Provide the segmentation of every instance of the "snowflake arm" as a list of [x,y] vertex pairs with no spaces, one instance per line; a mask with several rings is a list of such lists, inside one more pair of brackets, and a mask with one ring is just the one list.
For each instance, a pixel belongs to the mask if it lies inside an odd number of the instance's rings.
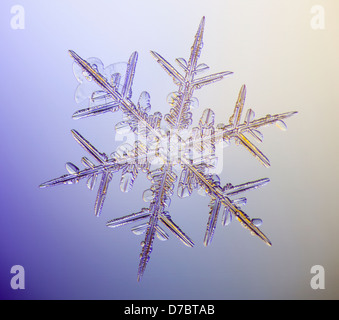
[[[203,173],[195,166],[190,164],[187,160],[183,159],[183,163],[186,168],[194,175],[197,182],[206,192],[211,198],[216,200],[215,204],[220,210],[220,204],[229,209],[233,214],[241,223],[244,227],[248,229],[264,241],[267,245],[272,246],[270,241],[252,221],[248,216],[248,215],[238,208],[223,192],[222,188],[216,184],[211,178]],[[214,235],[210,231],[211,236]],[[208,244],[210,241],[205,242]],[[216,215],[217,210],[214,214]]]
[[[80,83],[76,91],[76,101],[80,102],[89,98],[90,102],[90,107],[76,111],[73,115],[73,119],[79,119],[104,113],[109,111],[116,112],[119,108],[119,101],[113,98],[112,95],[103,89],[99,82],[93,81],[93,76],[92,71],[85,67],[84,69],[85,61],[72,51],[70,51],[70,54],[74,59],[73,71],[75,76]],[[104,66],[100,59],[96,58],[90,58],[85,62],[90,66],[107,81],[110,86],[124,98],[130,99],[132,94],[132,87],[138,56],[138,52],[133,52],[129,59],[128,63],[116,63],[104,68]],[[94,79],[99,77],[94,75]]]
[[170,94],[168,98],[168,101],[171,106],[170,113],[165,115],[165,120],[172,130],[179,130],[188,128],[192,123],[192,114],[190,110],[193,105],[197,103],[197,99],[192,97],[194,90],[200,88],[205,85],[221,80],[226,76],[232,74],[232,72],[227,71],[207,76],[199,79],[195,79],[195,75],[206,70],[210,67],[204,64],[196,65],[203,46],[203,36],[205,20],[204,16],[201,21],[193,44],[191,48],[191,55],[187,63],[185,59],[181,58],[175,60],[184,71],[185,75],[183,76],[169,63],[164,58],[154,51],[150,51],[152,55],[163,68],[173,79],[175,84],[179,86],[178,91]]
[[150,254],[152,250],[155,233],[162,240],[167,240],[168,236],[159,229],[158,222],[159,217],[163,212],[165,207],[169,206],[170,197],[176,180],[176,176],[172,170],[171,165],[164,165],[161,169],[154,172],[148,177],[152,180],[152,185],[151,189],[145,191],[143,196],[146,201],[151,200],[150,207],[150,218],[147,227],[145,239],[142,245],[142,251],[140,255],[140,259],[138,271],[138,282],[143,275],[150,257]]
[[218,140],[222,136],[224,141],[228,142],[232,139],[236,140],[237,143],[242,145],[266,167],[270,167],[270,161],[244,134],[250,134],[258,142],[263,142],[263,135],[258,129],[264,126],[275,124],[282,130],[286,130],[286,125],[283,120],[297,113],[296,111],[273,115],[268,115],[262,118],[254,120],[255,114],[252,109],[249,108],[244,118],[244,122],[240,123],[241,118],[246,97],[246,87],[244,84],[240,90],[238,98],[232,115],[229,120],[229,125],[219,125],[218,131],[215,138]]
[[[149,218],[150,215],[149,208],[144,208],[139,212],[128,215],[108,221],[106,224],[107,227],[114,228],[126,225],[132,223],[136,222],[143,219]],[[194,246],[194,242],[181,230],[179,226],[175,224],[168,212],[164,211],[164,212],[160,214],[159,218],[164,225],[187,246],[192,247]],[[133,228],[132,231],[136,229]]]
[[[203,245],[207,246],[210,244],[213,238],[215,230],[218,217],[220,210],[223,205],[221,201],[212,197],[209,206],[210,208],[210,212],[205,235]],[[234,186],[231,184],[227,184],[222,188],[224,196],[226,196],[229,200],[231,196],[237,195],[240,193],[261,187],[262,186],[269,182],[268,178],[258,180],[249,182],[240,185]],[[228,225],[232,218],[232,208],[228,206],[224,206],[223,213],[222,221],[222,225]],[[231,200],[231,202],[234,206],[238,208],[243,205],[246,204],[247,200],[245,197]],[[256,222],[261,221],[260,219],[251,219],[252,223],[257,226]]]
[[[113,99],[111,95],[104,90],[94,81],[92,76],[77,63],[73,62],[73,72],[79,83],[75,93],[75,99],[77,103],[81,105],[85,103],[88,107],[79,110],[74,113],[72,117],[76,120],[105,113],[110,111],[115,112],[119,110],[119,103]],[[122,85],[121,84],[124,80],[124,78],[127,73],[128,67],[127,63],[116,63],[104,68],[104,66],[100,59],[96,58],[89,58],[86,62],[89,64],[107,79],[113,88],[117,91],[121,92]]]
[[94,212],[96,216],[100,216],[106,196],[109,184],[115,172],[122,171],[122,174],[120,182],[120,187],[122,191],[126,192],[130,190],[138,172],[138,168],[147,170],[147,163],[143,160],[146,157],[145,148],[138,140],[135,144],[134,150],[131,146],[122,145],[113,153],[113,157],[109,159],[105,153],[101,153],[88,141],[79,133],[75,130],[71,130],[74,139],[100,164],[96,165],[84,156],[82,159],[82,163],[86,168],[83,170],[79,170],[79,168],[70,162],[66,163],[66,168],[69,173],[60,177],[46,182],[40,185],[40,188],[48,187],[63,184],[70,184],[77,183],[82,179],[87,178],[87,185],[90,190],[93,190],[98,176],[101,174],[101,178],[95,203]]
[[[238,98],[232,116],[230,117],[228,125],[222,124],[218,124],[217,127],[212,127],[214,124],[214,112],[210,109],[205,110],[200,120],[199,124],[200,128],[193,128],[192,136],[188,140],[181,139],[183,142],[183,148],[193,149],[203,151],[204,147],[209,144],[214,148],[217,143],[222,142],[229,144],[233,139],[238,144],[243,146],[266,167],[270,167],[270,161],[259,148],[254,145],[246,136],[247,133],[258,142],[263,142],[263,135],[258,129],[265,126],[275,124],[282,130],[286,130],[287,127],[284,120],[296,114],[296,111],[273,115],[267,115],[264,117],[258,119],[254,119],[255,115],[254,111],[250,108],[247,112],[242,123],[240,122],[246,97],[246,87],[244,84],[240,90]],[[207,130],[211,131],[207,134]]]
[[170,205],[170,197],[173,193],[174,184],[176,180],[176,175],[172,170],[170,165],[165,165],[159,169],[149,172],[148,177],[152,183],[152,187],[144,192],[143,197],[145,201],[151,201],[149,208],[144,208],[138,213],[136,213],[109,221],[106,225],[111,228],[122,226],[126,224],[131,223],[148,218],[148,222],[135,227],[131,230],[137,235],[145,233],[145,239],[141,243],[142,249],[138,270],[138,281],[140,281],[144,273],[152,251],[155,237],[163,241],[168,239],[167,233],[163,230],[159,224],[160,221],[186,245],[192,247],[194,244],[192,240],[182,232],[180,228],[173,222],[169,214],[163,210]]
[[55,186],[61,184],[67,184],[78,183],[80,179],[87,178],[87,186],[91,191],[94,187],[95,183],[99,174],[101,174],[101,178],[94,209],[96,216],[100,216],[107,192],[108,186],[112,178],[114,172],[121,170],[125,165],[116,163],[115,159],[108,159],[107,154],[101,153],[90,143],[75,130],[72,130],[73,137],[85,150],[99,162],[99,165],[93,164],[90,160],[85,157],[82,158],[82,163],[87,169],[81,170],[71,162],[66,163],[66,168],[70,174],[68,174],[41,184],[40,187]]
[[[132,87],[138,56],[138,52],[133,52],[125,68],[125,63],[120,63],[111,65],[104,69],[102,62],[96,58],[91,58],[87,60],[87,64],[91,65],[94,70],[98,73],[102,72],[113,89],[121,94],[122,98],[130,99],[132,94]],[[102,114],[110,111],[115,112],[119,109],[119,102],[113,99],[111,94],[101,90],[97,90],[92,93],[90,99],[94,106],[79,110],[73,114],[73,119],[79,119],[91,116]],[[79,56],[72,51],[70,51],[70,55],[73,57],[80,67],[75,66],[73,69],[78,81],[81,83],[89,84],[88,80],[92,80],[93,73],[92,75],[88,68],[82,69],[85,64]],[[87,73],[84,77],[83,70],[87,70]],[[81,95],[81,84],[78,89]],[[104,101],[103,104],[99,102]],[[122,81],[124,85],[121,85]]]
[[87,61],[83,59],[73,51],[71,49],[69,52],[72,57],[79,66],[92,77],[95,82],[108,94],[109,94],[119,107],[122,112],[123,112],[126,119],[125,124],[131,127],[134,132],[138,132],[138,128],[145,128],[147,133],[150,133],[156,136],[160,135],[156,129],[160,125],[161,117],[161,113],[157,112],[152,116],[148,116],[147,111],[142,108],[140,104],[136,107],[129,98],[130,96],[130,88],[133,79],[135,66],[137,59],[137,55],[135,52],[131,57],[127,69],[126,80],[121,94],[109,83],[105,77],[96,70],[94,66],[90,65]]

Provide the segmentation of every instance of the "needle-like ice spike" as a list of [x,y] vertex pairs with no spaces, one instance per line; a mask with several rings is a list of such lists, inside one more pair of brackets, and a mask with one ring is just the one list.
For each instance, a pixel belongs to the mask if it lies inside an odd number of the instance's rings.
[[228,190],[227,190],[224,192],[226,196],[233,196],[243,192],[249,191],[249,190],[258,188],[265,185],[266,184],[270,181],[268,178],[258,180],[249,182],[235,186]]
[[106,155],[107,154],[101,153],[91,144],[75,130],[71,130],[71,132],[75,140],[89,153],[95,158],[98,162],[103,163],[108,160],[108,159]]
[[113,228],[123,226],[123,225],[138,221],[149,217],[150,214],[148,209],[143,209],[143,210],[137,213],[133,213],[133,214],[111,220],[106,223],[106,226]]
[[266,156],[252,143],[242,134],[238,134],[237,137],[240,143],[248,149],[252,154],[254,156],[258,158],[264,166],[268,167],[270,166],[270,162]]
[[174,82],[177,84],[182,84],[184,83],[184,79],[182,75],[168,62],[159,54],[154,51],[151,51],[151,54],[166,72],[172,77]]
[[162,214],[160,217],[160,219],[164,225],[182,241],[185,245],[189,247],[193,247],[194,246],[194,242],[174,223],[171,218],[168,214]]
[[208,220],[207,227],[204,239],[204,245],[206,246],[210,245],[211,242],[213,238],[219,213],[221,207],[221,203],[220,200],[215,200],[213,203],[212,207],[211,205],[211,210],[209,214],[209,218]]
[[142,251],[140,255],[140,260],[138,270],[137,281],[139,282],[144,274],[145,270],[150,258],[150,255],[152,251],[156,228],[155,228],[157,224],[157,215],[151,214],[151,218],[149,222],[148,229],[147,227],[145,238],[142,244]]
[[210,84],[214,83],[221,80],[225,77],[234,73],[229,71],[225,71],[218,73],[209,75],[198,79],[194,80],[193,84],[196,89],[199,89],[204,86]]
[[75,120],[97,115],[112,111],[114,112],[118,110],[119,106],[118,102],[111,102],[91,107],[79,110],[75,112],[72,116],[73,120],[74,118]]
[[100,185],[99,187],[94,209],[95,213],[96,216],[100,216],[107,193],[108,186],[112,178],[112,174],[109,172],[104,172],[101,179]]
[[205,17],[203,17],[198,28],[197,33],[196,33],[194,42],[191,48],[191,54],[188,63],[188,68],[192,73],[195,69],[203,46],[203,37],[205,22]]
[[230,124],[233,125],[234,128],[236,128],[240,122],[240,120],[242,113],[246,97],[246,87],[247,86],[243,85],[240,90],[234,111],[232,115],[229,120]]
[[72,174],[74,175],[69,174],[68,175],[64,175],[58,178],[50,180],[39,185],[41,186],[38,187],[42,188],[54,186],[61,184],[73,183],[74,180],[78,178],[78,175]]
[[131,98],[132,93],[131,88],[132,86],[135,73],[135,70],[138,57],[138,53],[134,51],[129,60],[126,73],[125,82],[122,89],[122,97],[125,98]]

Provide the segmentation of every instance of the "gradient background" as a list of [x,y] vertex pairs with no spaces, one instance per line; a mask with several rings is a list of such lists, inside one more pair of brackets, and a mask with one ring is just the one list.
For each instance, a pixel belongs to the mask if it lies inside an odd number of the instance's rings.
[[[338,225],[339,221],[338,189],[339,43],[339,4],[337,0],[317,1],[306,0],[170,1],[5,1],[0,2],[1,82],[0,143],[1,147],[0,240],[0,295],[3,299],[339,299]],[[261,217],[264,222],[261,228],[274,244],[271,248],[252,236],[236,222],[224,230],[219,223],[212,245],[206,249],[202,244],[208,213],[208,199],[195,194],[191,198],[182,200],[174,196],[170,210],[172,217],[197,244],[192,250],[173,237],[167,242],[156,241],[150,262],[141,283],[137,283],[136,278],[141,239],[130,232],[128,227],[114,230],[104,226],[107,220],[137,211],[144,205],[140,194],[149,184],[141,177],[129,195],[120,192],[118,174],[113,179],[102,215],[97,219],[93,213],[96,192],[90,192],[82,181],[79,185],[40,189],[38,184],[66,173],[64,165],[69,160],[79,165],[84,152],[72,138],[70,130],[75,128],[101,151],[109,153],[119,144],[114,139],[114,125],[122,116],[115,114],[75,121],[70,118],[77,106],[73,98],[77,83],[72,73],[72,61],[67,52],[70,48],[85,58],[97,55],[106,65],[127,60],[133,51],[138,51],[139,57],[133,92],[133,101],[145,89],[151,94],[153,111],[167,112],[166,95],[175,89],[173,82],[148,53],[153,49],[172,63],[176,57],[188,58],[193,38],[202,16],[206,16],[204,48],[199,62],[209,64],[211,72],[230,70],[235,75],[197,92],[201,107],[194,116],[197,120],[205,107],[214,108],[218,122],[226,122],[231,114],[241,85],[247,84],[247,108],[254,108],[258,117],[295,110],[300,113],[287,121],[288,131],[283,133],[275,127],[263,128],[264,142],[260,147],[271,161],[271,168],[265,168],[245,150],[234,145],[225,149],[222,181],[236,184],[269,176],[270,184],[247,195],[249,201],[244,209],[252,217]],[[10,286],[10,268],[18,263],[26,270],[26,290],[12,290]],[[325,268],[325,290],[314,290],[310,287],[311,267],[319,264]],[[325,10],[325,30],[313,30],[310,25],[312,5],[321,4]],[[25,10],[25,30],[11,30],[11,6],[21,4]]]

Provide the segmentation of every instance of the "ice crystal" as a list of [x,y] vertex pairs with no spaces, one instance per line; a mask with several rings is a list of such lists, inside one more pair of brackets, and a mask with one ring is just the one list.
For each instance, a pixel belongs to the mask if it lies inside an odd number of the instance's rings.
[[77,183],[86,178],[88,188],[92,190],[98,177],[100,181],[94,209],[96,217],[101,214],[110,181],[114,173],[121,172],[120,189],[124,192],[130,191],[138,174],[145,173],[152,186],[143,192],[143,200],[150,204],[138,212],[108,221],[107,226],[113,228],[132,223],[138,223],[131,229],[136,235],[146,234],[141,244],[140,262],[137,275],[139,281],[143,275],[153,247],[155,237],[166,241],[169,237],[168,232],[172,233],[188,246],[193,247],[194,243],[174,222],[168,210],[175,187],[178,197],[183,198],[191,195],[194,189],[210,198],[208,221],[203,243],[207,247],[212,241],[220,211],[222,225],[226,226],[235,218],[254,235],[262,239],[267,245],[272,244],[259,228],[261,220],[257,218],[251,219],[240,207],[246,203],[246,198],[237,196],[243,192],[260,187],[269,182],[268,177],[234,186],[230,182],[222,186],[219,177],[213,170],[217,164],[218,156],[216,149],[233,141],[243,146],[265,166],[270,166],[269,159],[248,139],[249,135],[258,142],[262,142],[263,136],[259,129],[264,126],[274,123],[282,129],[286,129],[286,124],[282,121],[297,112],[269,115],[255,120],[254,110],[249,109],[242,120],[243,111],[246,94],[246,86],[242,86],[232,114],[228,123],[215,125],[215,115],[212,109],[204,109],[197,126],[192,127],[192,111],[200,103],[193,95],[196,90],[220,80],[233,73],[228,71],[204,76],[198,76],[210,68],[205,64],[197,64],[203,44],[203,36],[205,21],[203,16],[197,31],[188,61],[182,58],[175,59],[182,72],[177,70],[158,53],[151,51],[153,57],[173,80],[178,90],[169,94],[167,100],[170,106],[169,113],[164,116],[159,112],[150,113],[151,107],[149,93],[145,91],[141,93],[137,103],[132,102],[132,85],[138,57],[137,52],[132,53],[128,63],[117,63],[104,67],[102,62],[97,58],[83,59],[73,51],[68,51],[75,62],[73,70],[79,84],[75,97],[77,102],[86,107],[72,114],[75,119],[99,115],[104,113],[121,111],[123,115],[122,121],[116,124],[115,129],[120,134],[132,133],[135,139],[133,145],[125,143],[121,145],[109,156],[100,152],[76,130],[71,131],[75,139],[96,162],[83,157],[81,161],[85,168],[81,170],[71,162],[66,163],[67,174],[44,183],[40,187]]

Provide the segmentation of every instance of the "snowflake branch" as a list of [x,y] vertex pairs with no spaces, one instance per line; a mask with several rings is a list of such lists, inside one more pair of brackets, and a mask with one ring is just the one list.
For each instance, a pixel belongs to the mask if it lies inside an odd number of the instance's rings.
[[152,122],[151,124],[148,120],[147,114],[137,107],[129,100],[129,96],[130,88],[134,74],[135,65],[137,60],[137,53],[134,53],[130,59],[126,79],[124,86],[122,95],[113,87],[108,83],[106,79],[91,66],[87,61],[83,59],[73,51],[71,49],[69,52],[72,57],[89,75],[93,77],[94,81],[100,86],[108,93],[111,95],[114,100],[118,103],[119,107],[132,122],[132,129],[137,130],[138,126],[144,127],[155,136],[159,135],[155,127],[159,125],[159,121]]
[[242,224],[246,228],[247,228],[260,238],[267,244],[271,247],[271,243],[267,237],[262,233],[258,227],[254,225],[250,218],[242,211],[235,206],[229,198],[224,195],[221,188],[217,186],[207,177],[185,159],[182,159],[183,165],[191,171],[194,175],[199,184],[205,189],[210,196],[219,201],[224,206],[229,208]]
[[191,48],[191,54],[188,62],[181,58],[177,59],[178,65],[182,67],[185,72],[185,76],[183,76],[169,63],[161,56],[157,52],[151,51],[152,55],[162,67],[173,79],[175,84],[179,86],[178,92],[174,94],[173,103],[174,107],[170,109],[170,113],[165,115],[165,121],[169,124],[172,129],[186,129],[192,122],[192,115],[190,112],[190,105],[192,96],[195,89],[198,89],[205,85],[221,80],[226,76],[233,73],[228,71],[211,75],[195,80],[194,78],[196,74],[209,68],[204,64],[196,66],[203,46],[203,36],[205,21],[205,17],[203,17],[200,23],[197,33],[196,33],[194,42]]

